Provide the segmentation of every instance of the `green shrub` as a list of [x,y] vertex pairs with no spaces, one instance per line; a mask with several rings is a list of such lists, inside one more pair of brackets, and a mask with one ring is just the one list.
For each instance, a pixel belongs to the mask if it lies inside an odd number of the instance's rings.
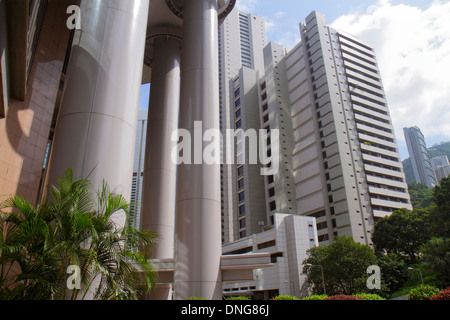
[[408,299],[411,300],[428,300],[432,297],[439,293],[440,293],[441,290],[433,286],[429,285],[420,285],[420,286],[409,291],[409,295]]
[[238,296],[234,297],[228,297],[224,300],[251,300],[250,297],[246,296]]
[[208,300],[206,298],[202,297],[190,297],[185,300]]
[[302,298],[301,300],[323,300],[329,296],[326,295],[310,295],[312,296]]
[[381,297],[382,296],[376,294],[362,293],[357,293],[359,294],[355,294],[355,296],[361,298],[365,300],[386,300],[385,298]]
[[280,295],[275,297],[274,296],[273,300],[299,300],[298,298],[294,296],[284,295]]

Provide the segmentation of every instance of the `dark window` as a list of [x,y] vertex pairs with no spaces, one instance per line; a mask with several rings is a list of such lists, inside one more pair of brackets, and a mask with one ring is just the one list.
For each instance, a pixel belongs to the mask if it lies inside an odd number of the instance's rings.
[[276,245],[276,241],[274,240],[272,240],[270,241],[258,244],[258,248],[259,250],[262,249],[275,246]]
[[245,194],[246,193],[242,192],[238,194],[239,198],[239,202],[243,202],[245,199]]
[[275,196],[275,189],[274,188],[270,188],[269,191],[269,197],[271,197]]
[[242,166],[237,169],[238,177],[242,177],[244,173],[244,167]]
[[276,203],[277,202],[273,201],[271,203],[270,201],[269,208],[270,206],[270,211],[272,211],[276,210]]

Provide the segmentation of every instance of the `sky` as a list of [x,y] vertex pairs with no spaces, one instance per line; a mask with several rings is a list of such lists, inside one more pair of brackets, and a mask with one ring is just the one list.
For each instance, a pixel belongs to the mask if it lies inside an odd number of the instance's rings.
[[[450,57],[450,1],[436,0],[318,0],[314,1],[296,0],[237,0],[237,7],[241,11],[258,15],[264,18],[266,22],[267,40],[281,44],[289,49],[294,47],[300,40],[299,23],[304,22],[307,15],[313,11],[318,11],[326,16],[328,24],[334,28],[352,34],[373,47],[376,54],[402,160],[408,158],[408,154],[403,131],[404,127],[418,126],[424,135],[428,147],[444,141],[450,141]],[[144,99],[142,107],[144,108],[148,93],[143,89]]]

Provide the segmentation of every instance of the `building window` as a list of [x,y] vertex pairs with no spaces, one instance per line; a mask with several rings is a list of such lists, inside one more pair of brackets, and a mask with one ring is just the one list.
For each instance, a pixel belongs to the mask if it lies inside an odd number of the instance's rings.
[[245,204],[240,206],[239,207],[239,214],[240,216],[245,215]]
[[270,176],[268,176],[268,184],[270,184],[274,182],[274,176],[272,175]]
[[241,103],[240,98],[238,98],[235,102],[235,108],[239,107]]
[[242,127],[242,122],[240,118],[236,123],[236,129],[238,129]]
[[241,109],[240,108],[235,112],[235,116],[237,120],[241,115]]
[[244,167],[242,166],[240,166],[237,170],[238,177],[243,177],[244,173]]
[[242,238],[246,237],[246,230],[244,230],[240,232],[240,238]]
[[327,228],[327,223],[326,221],[324,222],[318,223],[317,226],[317,230],[321,230]]
[[238,188],[240,189],[244,188],[244,179],[240,179],[238,182]]
[[243,219],[239,220],[240,229],[242,229],[246,227],[246,219]]
[[271,247],[276,246],[276,241],[274,240],[272,240],[270,241],[258,244],[258,249],[260,250],[262,249]]
[[235,98],[237,98],[240,94],[240,88],[238,88],[236,89],[234,95],[235,93]]
[[272,202],[271,201],[269,205],[270,211],[275,211],[276,209],[276,203],[277,202],[273,201]]
[[274,188],[270,188],[269,191],[269,197],[271,197],[275,196],[275,189]]
[[239,202],[241,202],[245,201],[245,193],[243,192],[241,192],[238,194]]

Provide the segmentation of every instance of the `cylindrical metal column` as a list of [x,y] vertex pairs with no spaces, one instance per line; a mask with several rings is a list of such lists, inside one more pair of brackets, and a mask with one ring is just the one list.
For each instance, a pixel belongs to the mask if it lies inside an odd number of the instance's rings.
[[89,178],[95,189],[100,188],[104,179],[110,187],[130,200],[133,165],[134,144],[143,68],[143,62],[149,5],[149,0],[106,1],[98,0],[83,0],[81,4],[81,30],[77,30],[75,34],[66,79],[66,85],[57,124],[47,183],[55,183],[65,170],[71,168],[75,179]]
[[[185,299],[191,296],[204,297],[208,299],[221,299],[222,286],[220,266],[221,248],[220,163],[208,165],[203,160],[203,164],[182,164],[178,166],[176,214],[175,267],[174,281],[175,299]],[[184,2],[183,19],[184,23],[180,113],[180,129],[187,129],[191,134],[192,142],[203,140],[201,136],[194,136],[194,132],[198,133],[199,129],[194,130],[194,121],[200,121],[203,129],[200,135],[210,128],[219,130],[218,63],[218,17],[216,0],[189,0]],[[198,149],[192,147],[192,155]],[[203,145],[200,150],[205,150]]]
[[[171,141],[172,134],[177,131],[178,127],[180,92],[180,70],[181,40],[164,36],[154,39],[153,66],[152,71],[150,99],[148,116],[146,153],[144,169],[143,202],[141,220],[141,229],[158,233],[158,243],[153,259],[174,259],[174,245],[176,177],[177,172],[176,163],[171,160],[171,153],[177,143]],[[172,291],[171,284],[160,284],[149,298],[159,300],[170,300]]]

